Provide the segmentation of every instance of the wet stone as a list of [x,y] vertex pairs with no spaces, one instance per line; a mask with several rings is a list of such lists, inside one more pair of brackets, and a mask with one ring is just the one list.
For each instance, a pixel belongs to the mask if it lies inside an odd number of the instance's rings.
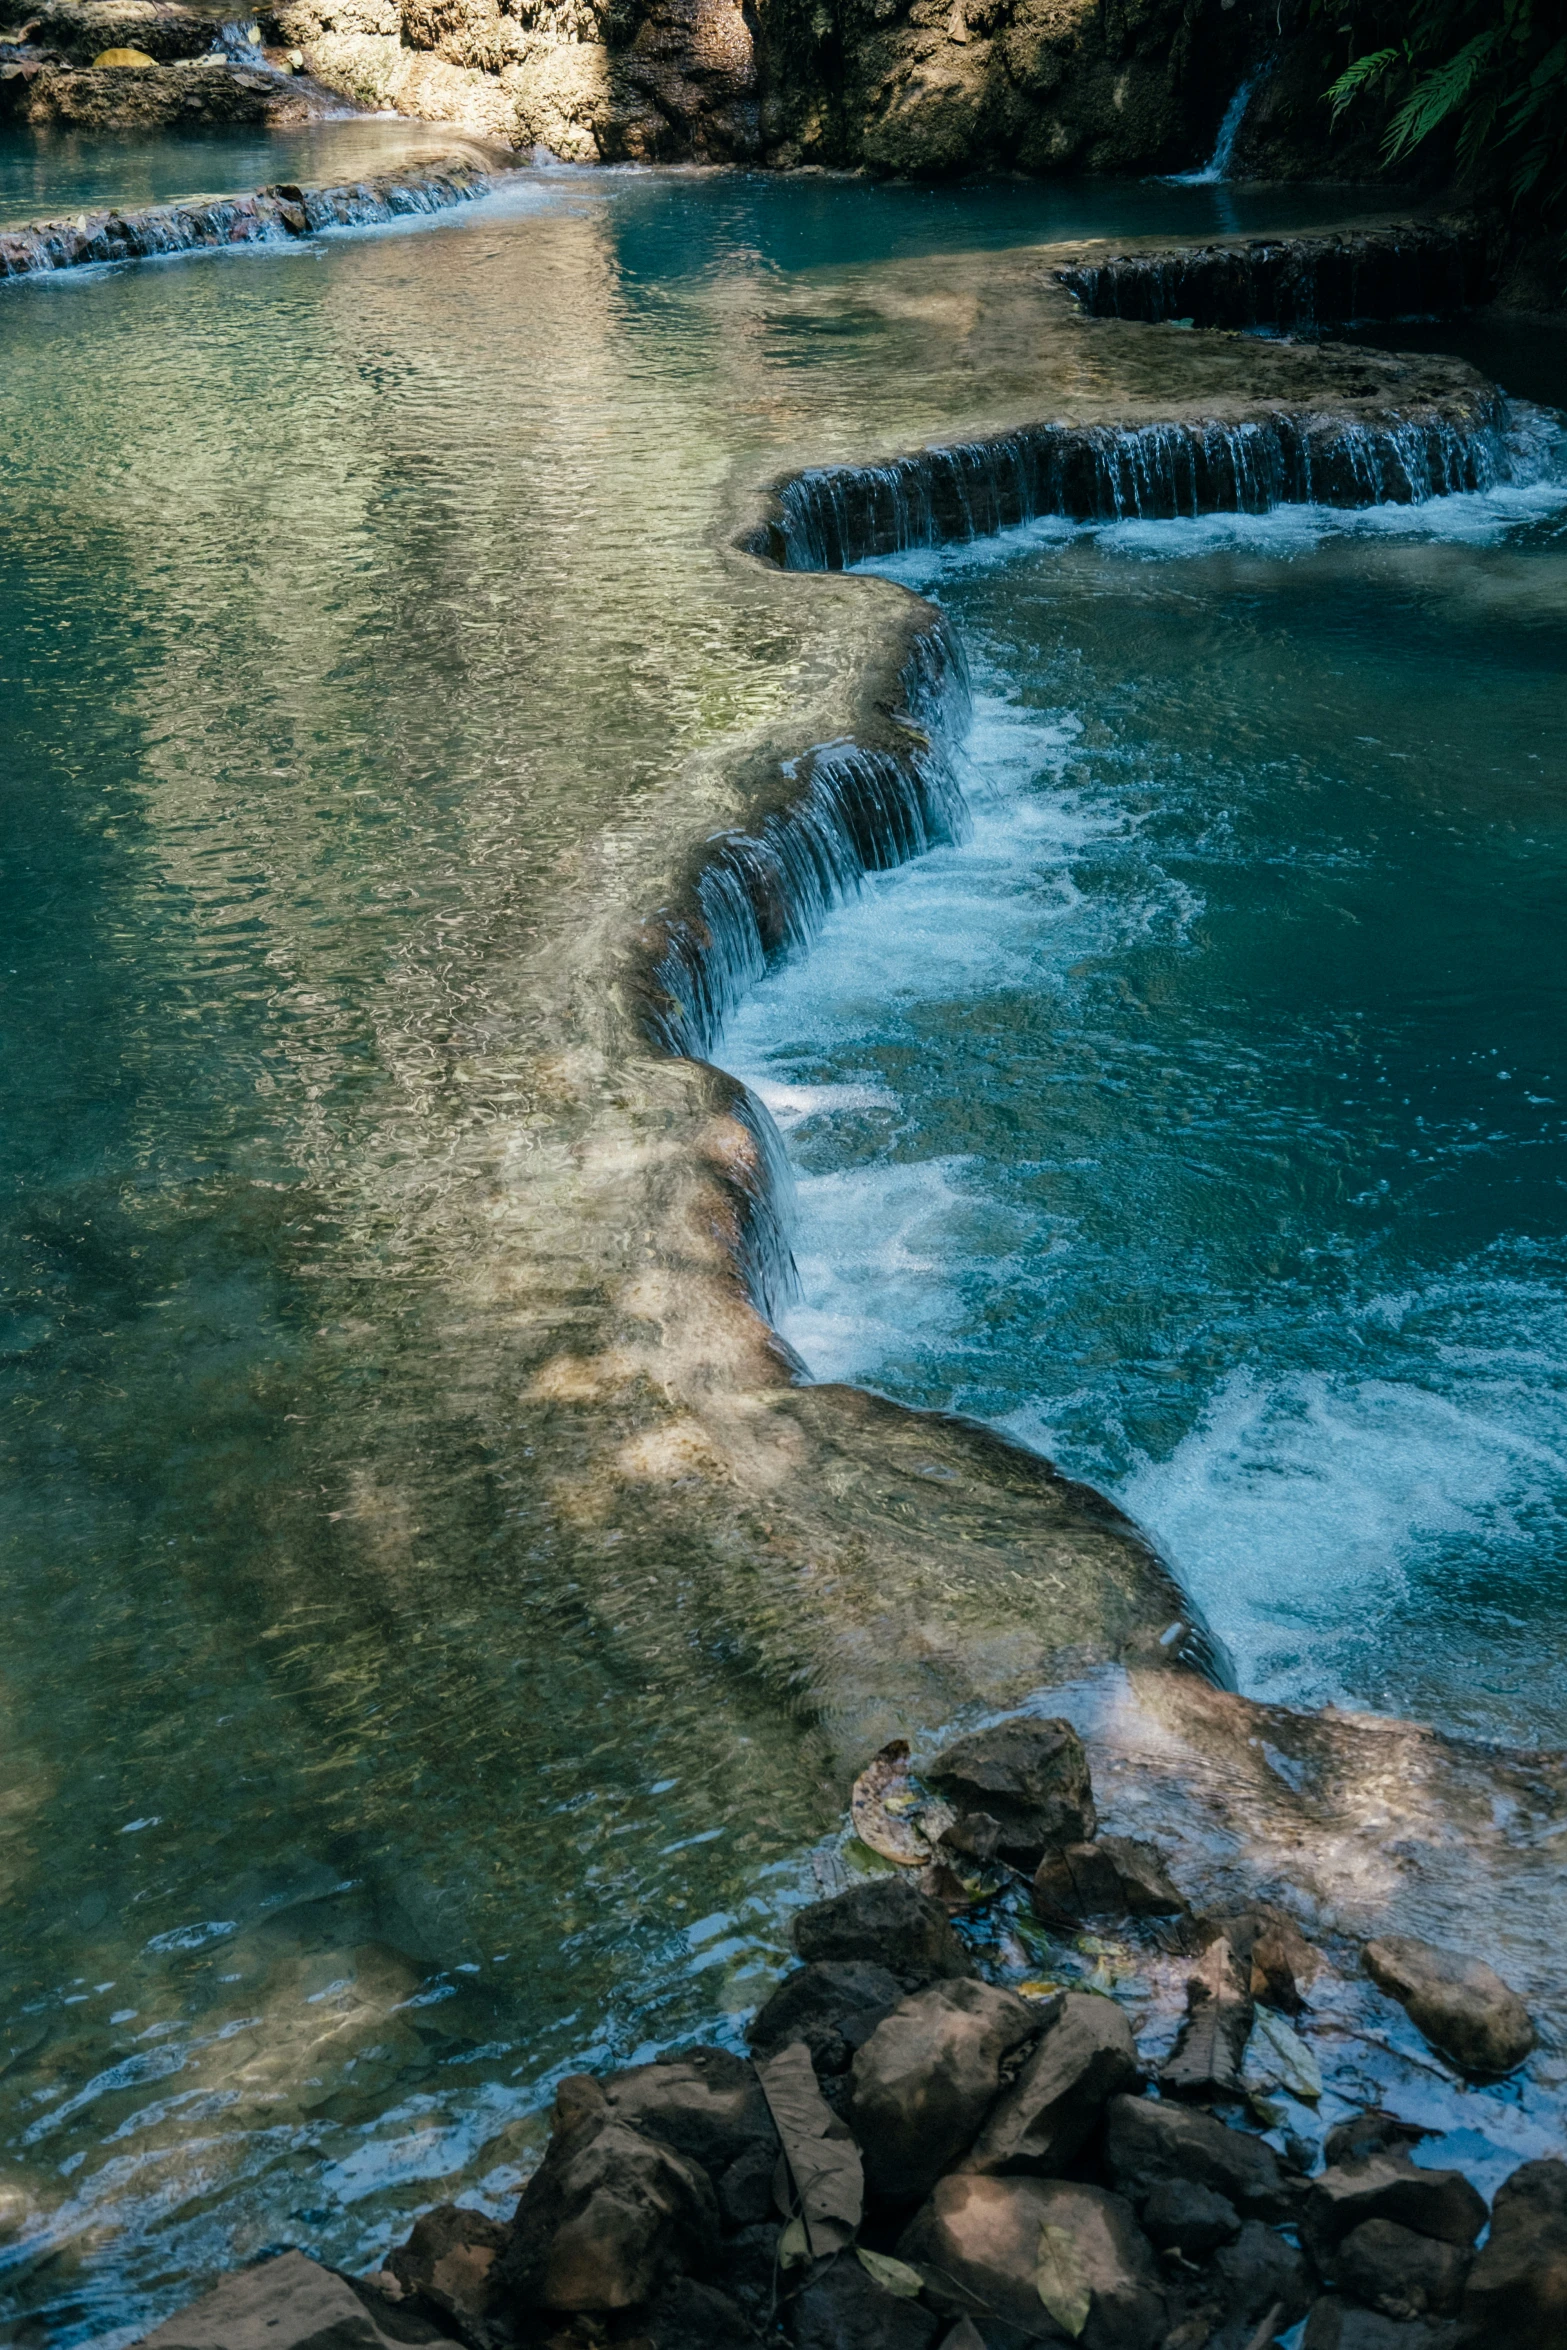
[[1086,1756],[1076,1731],[1065,1720],[1020,1716],[958,1741],[942,1750],[923,1772],[927,1782],[961,1814],[981,1811],[997,1822],[999,1854],[1016,1866],[1034,1868],[1049,1848],[1091,1840],[1097,1824]]
[[1167,2330],[1167,2310],[1156,2258],[1126,2202],[1102,2189],[1073,2182],[963,2175],[943,2179],[901,2239],[898,2256],[924,2270],[930,2300],[948,2302],[955,2316],[977,2312],[980,2332],[1010,2345],[1018,2338],[1056,2343],[1065,2338],[1042,2304],[1038,2288],[1038,2263],[1042,2232],[1047,2226],[1070,2237],[1077,2265],[1091,2294],[1090,2313],[1080,2338],[1084,2350],[1156,2350]]
[[1339,2247],[1334,2280],[1358,2301],[1393,2319],[1456,2315],[1471,2264],[1471,2256],[1463,2247],[1423,2236],[1392,2221],[1376,2217],[1353,2229]]
[[796,1950],[804,1961],[862,1961],[886,1968],[906,1991],[922,1988],[935,1981],[972,1975],[972,1965],[946,1914],[902,1875],[873,1878],[799,1913],[792,1932]]
[[1475,2259],[1463,2305],[1463,2321],[1471,2339],[1494,2350],[1546,2350],[1546,2346],[1567,2342],[1567,2163],[1554,2159],[1530,2162],[1511,2174],[1496,2192],[1487,2242]]
[[673,2280],[638,2317],[638,2337],[658,2350],[754,2350],[756,2335],[748,2314],[725,2291],[686,2276]]
[[1015,1995],[970,1979],[936,1985],[900,2003],[855,2057],[849,2117],[864,2154],[867,2183],[873,2193],[891,2202],[916,2202],[969,2147],[1001,2085],[1001,2066],[1005,2057],[1034,2038],[1040,2026],[1037,2012]]
[[863,1961],[819,1961],[799,1969],[778,1986],[748,2027],[747,2037],[755,2055],[764,2059],[797,2040],[805,2043],[818,2074],[837,2075],[847,2070],[855,2053],[905,1995],[902,1987],[885,1966]]
[[1172,2250],[1196,2265],[1239,2236],[1242,2223],[1233,2205],[1223,2196],[1188,2180],[1169,2180],[1155,2187],[1140,2206],[1139,2219],[1151,2242],[1160,2250]]
[[1103,1837],[1093,1842],[1067,1845],[1046,1853],[1035,1873],[1031,1906],[1045,1925],[1070,1929],[1094,1919],[1179,1916],[1188,1906],[1168,1876],[1157,1848],[1149,1843],[1119,1837]]
[[1374,1941],[1365,1946],[1366,1967],[1379,1986],[1402,2004],[1427,2041],[1466,2074],[1478,2078],[1501,2077],[1519,2067],[1535,2045],[1535,2029],[1523,2002],[1485,1962],[1407,1937],[1397,1936]]
[[1461,2247],[1471,2246],[1487,2221],[1486,2205],[1470,2182],[1459,2171],[1419,2168],[1400,2153],[1380,2153],[1324,2171],[1310,2185],[1301,2216],[1302,2239],[1318,2266],[1326,2270],[1343,2238],[1370,2219],[1387,2219],[1415,2233]]
[[440,2314],[480,2323],[487,2317],[491,2292],[491,2272],[509,2231],[482,2213],[445,2203],[420,2217],[406,2243],[389,2256],[386,2267],[404,2293]]
[[1096,2125],[1110,2097],[1131,2087],[1139,2074],[1135,2046],[1127,2018],[1111,2001],[1088,1994],[1068,1994],[1017,2078],[988,2115],[965,2167],[982,2172],[1054,2175],[1066,2170]]
[[1161,2100],[1120,2095],[1110,2101],[1105,2146],[1106,2169],[1119,2192],[1138,2201],[1163,2181],[1189,2180],[1225,2197],[1243,2215],[1283,2221],[1294,2215],[1299,2196],[1283,2175],[1273,2150],[1259,2138],[1229,2129],[1209,2115]]

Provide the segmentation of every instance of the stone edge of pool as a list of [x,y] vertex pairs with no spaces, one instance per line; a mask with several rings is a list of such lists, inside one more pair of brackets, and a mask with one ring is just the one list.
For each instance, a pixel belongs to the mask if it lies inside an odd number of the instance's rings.
[[433,214],[476,201],[494,191],[518,164],[503,151],[467,140],[451,152],[355,180],[316,184],[281,182],[244,193],[194,197],[131,210],[97,207],[64,219],[26,223],[0,231],[0,281],[245,245],[293,243],[332,228],[368,226]]

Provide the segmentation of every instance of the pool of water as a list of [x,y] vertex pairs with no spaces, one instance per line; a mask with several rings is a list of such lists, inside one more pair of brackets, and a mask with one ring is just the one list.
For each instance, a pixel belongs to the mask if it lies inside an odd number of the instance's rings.
[[391,170],[422,157],[463,150],[470,144],[455,130],[397,119],[362,117],[269,131],[235,126],[186,136],[97,134],[58,128],[7,128],[0,131],[0,227],[111,205],[130,210],[198,195],[240,192],[277,180],[332,180]]
[[[281,2241],[364,2265],[438,2192],[509,2196],[555,2072],[661,2044],[755,2001],[808,1846],[839,1809],[807,1734],[811,1692],[763,1676],[683,1547],[666,1555],[577,1507],[570,1416],[552,1419],[520,1330],[543,1315],[560,1353],[594,1303],[556,1237],[576,1146],[550,1092],[552,975],[566,905],[601,905],[689,759],[772,721],[859,586],[738,579],[715,551],[732,475],[860,431],[917,440],[951,413],[941,320],[902,327],[856,295],[811,329],[820,274],[1095,229],[1195,230],[1280,215],[1266,196],[1138,187],[911,190],[718,174],[525,172],[496,200],[412,227],[0,287],[0,546],[0,1289],[0,1579],[9,1634],[0,1670],[0,1851],[8,1913],[0,1957],[0,2288],[17,2342],[125,2342],[202,2278]],[[115,148],[122,200],[279,173],[280,141]],[[106,193],[104,156],[53,139],[29,146],[6,208],[47,212]],[[316,132],[318,170],[341,167],[401,127]]]
[[1567,481],[1351,520],[1306,512],[1088,530],[1051,526],[895,568],[943,602],[969,646],[978,695],[966,756],[973,828],[965,843],[871,882],[804,961],[770,976],[730,1025],[723,1054],[774,1106],[798,1172],[795,1239],[802,1285],[782,1325],[810,1371],[992,1418],[1118,1497],[1154,1536],[1230,1648],[1242,1690],[1266,1698],[1392,1709],[1503,1740],[1561,1741],[1567,1661],[1567,997],[1559,945],[1567,886],[1567,776],[1559,701],[1567,644]]

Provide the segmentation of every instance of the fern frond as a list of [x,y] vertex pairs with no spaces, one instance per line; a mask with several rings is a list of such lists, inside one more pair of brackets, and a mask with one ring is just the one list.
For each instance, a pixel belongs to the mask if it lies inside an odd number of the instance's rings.
[[1385,135],[1384,149],[1390,161],[1404,156],[1465,105],[1491,58],[1498,38],[1494,27],[1477,34],[1443,64],[1420,75],[1411,94],[1395,114]]

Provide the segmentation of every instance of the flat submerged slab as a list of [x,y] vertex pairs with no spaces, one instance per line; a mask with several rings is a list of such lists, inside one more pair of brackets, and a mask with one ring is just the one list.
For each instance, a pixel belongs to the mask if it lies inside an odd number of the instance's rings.
[[[10,412],[2,549],[7,683],[12,1029],[5,1255],[11,1296],[8,1759],[14,1914],[5,1985],[18,2032],[0,2110],[20,2166],[15,2295],[70,2343],[177,2298],[171,2283],[303,2230],[324,2257],[364,2266],[440,2179],[505,2198],[551,2069],[669,2039],[757,1998],[811,1839],[837,1822],[847,1771],[877,1742],[1125,1666],[1185,1690],[1204,1650],[1160,1561],[1113,1508],[984,1430],[847,1390],[796,1387],[741,1272],[767,1263],[768,1173],[744,1104],[721,1072],[656,1048],[765,951],[804,927],[795,883],[900,852],[948,671],[928,610],[885,581],[778,570],[737,547],[779,519],[769,483],[1032,427],[1238,426],[1293,415],[1489,431],[1492,393],[1463,368],[1085,320],[1057,279],[1065,249],[961,250],[964,205],[846,185],[527,174],[419,238],[296,240],[230,265],[10,284],[0,301]],[[733,837],[793,841],[827,774],[838,826],[762,873],[727,979],[707,953],[738,900],[703,896]],[[845,267],[832,253],[914,220],[929,249]],[[1493,1871],[1462,1846],[1448,1883],[1490,1901]],[[1344,1836],[1300,1799],[1296,1838]]]

